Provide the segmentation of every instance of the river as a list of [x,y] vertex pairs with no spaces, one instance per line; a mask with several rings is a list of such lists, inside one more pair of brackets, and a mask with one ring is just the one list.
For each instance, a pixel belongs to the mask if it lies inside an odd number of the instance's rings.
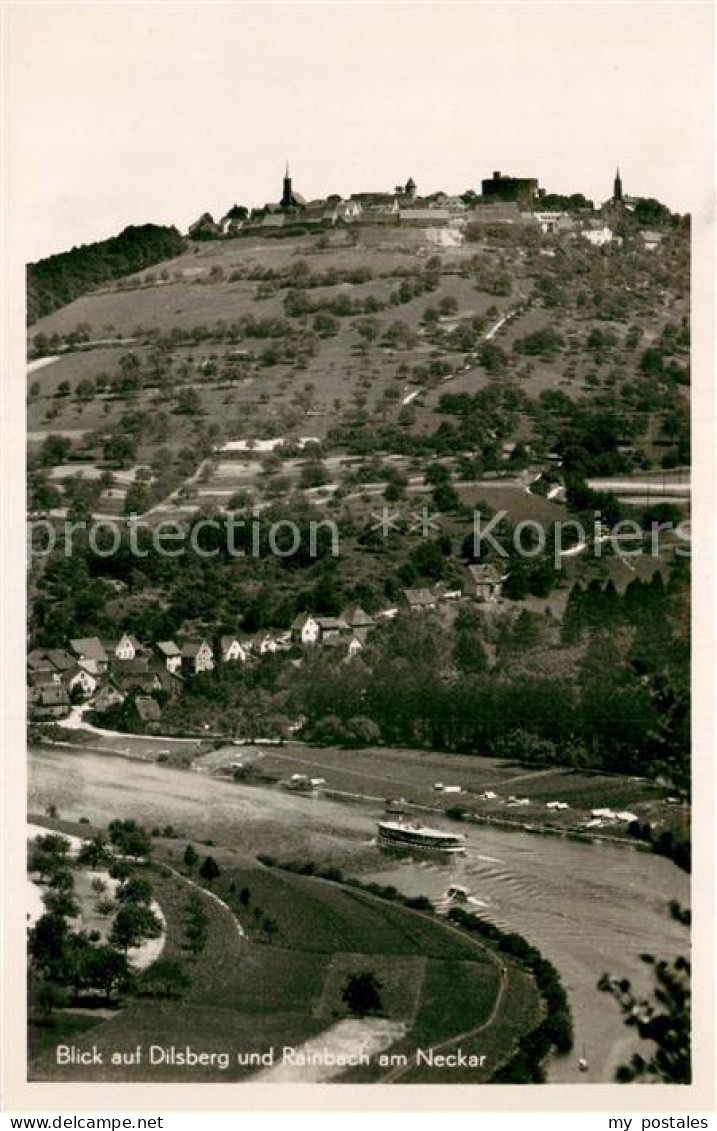
[[[170,769],[153,762],[130,761],[109,754],[83,753],[44,747],[29,750],[29,810],[38,814],[53,802],[63,818],[105,824],[115,817],[133,817],[150,827],[171,824],[189,838],[214,840],[245,853],[270,852],[295,859],[334,858],[341,864],[357,853],[362,877],[393,884],[408,894],[443,895],[451,881],[470,887],[476,911],[501,927],[519,932],[557,967],[570,1000],[575,1028],[575,1054],[549,1065],[549,1082],[612,1082],[615,1069],[638,1047],[612,996],[598,992],[595,985],[603,972],[629,979],[638,990],[650,990],[650,971],[638,956],[646,951],[668,959],[686,951],[685,930],[666,913],[670,899],[689,906],[689,877],[664,858],[610,845],[592,845],[481,826],[467,828],[468,852],[447,862],[399,860],[387,864],[370,845],[380,811],[367,805],[347,805],[323,799],[298,797],[281,790],[240,785],[196,772]],[[589,1063],[589,1072],[580,1075],[575,1064],[584,1046]],[[373,851],[378,867],[371,873]]]

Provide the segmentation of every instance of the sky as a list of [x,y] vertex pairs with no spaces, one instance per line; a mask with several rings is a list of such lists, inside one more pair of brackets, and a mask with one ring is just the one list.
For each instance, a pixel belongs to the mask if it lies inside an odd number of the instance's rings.
[[580,192],[597,201],[608,199],[618,164],[626,193],[657,197],[679,212],[709,207],[711,178],[711,5],[694,3],[438,3],[263,3],[11,3],[5,10],[5,178],[9,190],[6,223],[19,233],[26,261],[115,234],[128,224],[152,222],[186,227],[206,210],[219,217],[233,204],[257,205],[279,198],[285,159],[290,159],[295,189],[307,198],[366,190],[387,190],[413,176],[420,192],[474,189],[494,171],[537,178],[549,192]]

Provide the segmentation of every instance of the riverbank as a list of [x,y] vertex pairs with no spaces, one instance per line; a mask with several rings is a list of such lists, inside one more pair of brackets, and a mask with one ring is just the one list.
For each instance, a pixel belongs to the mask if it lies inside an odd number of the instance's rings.
[[[502,929],[519,933],[540,950],[559,971],[567,992],[574,1020],[576,1049],[585,1045],[591,1065],[588,1074],[579,1074],[573,1057],[554,1062],[549,1069],[550,1082],[610,1082],[617,1056],[621,1064],[639,1048],[614,1002],[596,989],[603,972],[629,978],[638,993],[650,992],[650,972],[639,958],[645,952],[668,957],[682,952],[685,932],[668,917],[668,902],[690,905],[689,877],[663,857],[627,852],[615,844],[586,845],[564,838],[531,836],[519,829],[510,831],[488,825],[465,824],[468,853],[449,862],[383,855],[374,842],[376,824],[385,806],[297,796],[286,790],[257,788],[206,773],[191,774],[151,762],[137,762],[129,775],[126,762],[107,754],[81,753],[45,746],[31,749],[29,768],[30,808],[40,814],[54,803],[63,821],[85,817],[97,828],[117,817],[133,816],[148,828],[172,825],[182,839],[163,842],[178,857],[184,838],[223,846],[233,861],[251,863],[262,851],[281,859],[301,859],[336,864],[365,881],[393,885],[406,894],[439,901],[453,882],[463,884],[481,903],[479,914]],[[629,1055],[623,1053],[626,1034],[629,1041]]]
[[75,744],[54,738],[47,741],[70,748],[107,752],[125,758],[166,763],[257,788],[301,775],[314,781],[313,793],[319,798],[373,805],[400,798],[406,810],[539,835],[579,839],[587,843],[623,844],[639,851],[651,852],[651,845],[631,837],[627,827],[635,821],[650,829],[654,840],[664,831],[686,839],[689,834],[689,806],[671,797],[666,787],[646,779],[557,766],[532,768],[506,759],[384,747],[345,748],[308,746],[294,741],[278,746],[222,744],[208,741],[124,735],[99,736]]

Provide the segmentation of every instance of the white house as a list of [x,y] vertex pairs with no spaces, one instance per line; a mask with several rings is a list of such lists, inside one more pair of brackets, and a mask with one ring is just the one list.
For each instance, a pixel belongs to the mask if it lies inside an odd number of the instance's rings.
[[247,658],[247,653],[238,639],[233,636],[222,636],[220,641],[222,658],[222,663],[235,662],[245,662]]
[[496,601],[500,596],[502,590],[503,576],[497,566],[491,562],[468,565],[467,570],[470,586],[476,599],[483,601]]
[[79,666],[74,675],[69,679],[69,687],[71,691],[76,686],[80,686],[84,695],[89,697],[97,689],[98,683],[97,677],[83,667]]
[[581,231],[580,235],[593,245],[597,247],[604,246],[612,242],[613,238],[613,231],[606,225],[598,225],[596,226],[591,226]]
[[315,644],[319,641],[321,634],[321,628],[318,620],[309,613],[303,612],[298,615],[293,622],[291,628],[291,640],[295,643],[305,646],[311,646]]
[[125,633],[114,646],[112,650],[116,659],[127,660],[135,659],[139,651],[141,651],[141,646],[137,640],[132,636]]
[[255,638],[253,648],[256,654],[263,655],[270,653],[275,653],[279,647],[279,643],[275,636],[269,633],[260,633]]
[[200,641],[191,641],[185,642],[182,648],[182,659],[184,666],[194,670],[195,674],[213,670],[214,666],[214,662],[213,651],[205,639]]

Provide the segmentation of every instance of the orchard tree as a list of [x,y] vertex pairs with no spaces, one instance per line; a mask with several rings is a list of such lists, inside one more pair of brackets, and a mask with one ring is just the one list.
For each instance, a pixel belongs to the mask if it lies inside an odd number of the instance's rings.
[[382,1009],[382,1003],[381,996],[382,984],[371,971],[350,974],[342,990],[342,1000],[352,1015],[359,1017],[363,1017],[369,1014],[378,1014]]

